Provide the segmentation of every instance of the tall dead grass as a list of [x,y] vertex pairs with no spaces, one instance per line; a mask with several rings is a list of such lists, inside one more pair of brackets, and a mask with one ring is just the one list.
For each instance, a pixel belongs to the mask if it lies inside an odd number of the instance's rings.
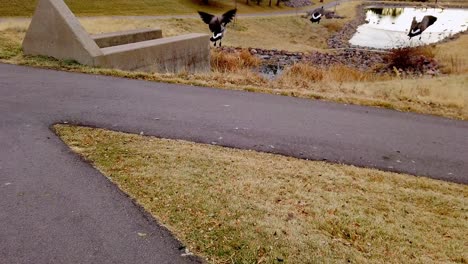
[[344,23],[342,21],[338,21],[334,20],[327,23],[323,23],[323,26],[330,32],[337,32],[341,30],[343,26]]
[[214,71],[223,72],[234,72],[246,69],[246,68],[251,69],[260,66],[260,59],[252,55],[248,50],[245,49],[238,53],[229,53],[216,50],[211,50],[211,66]]
[[361,71],[345,65],[340,64],[336,64],[326,69],[317,67],[306,63],[297,63],[286,69],[283,74],[279,77],[278,82],[281,84],[288,86],[294,86],[302,88],[310,87],[312,83],[323,82],[337,82],[341,83],[346,82],[358,82],[382,80],[386,79],[386,77],[377,75],[369,71]]
[[445,74],[468,74],[468,49],[459,47],[468,47],[468,34],[462,34],[455,40],[437,45],[436,54],[436,60],[440,63],[441,67],[441,71]]
[[447,74],[468,74],[468,66],[465,59],[452,55],[440,55],[441,69],[442,73]]

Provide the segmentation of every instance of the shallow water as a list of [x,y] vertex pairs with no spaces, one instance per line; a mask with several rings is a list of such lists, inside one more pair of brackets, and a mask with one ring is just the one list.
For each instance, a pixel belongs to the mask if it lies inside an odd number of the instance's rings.
[[269,80],[273,80],[277,78],[283,73],[284,67],[284,66],[269,64],[265,65],[262,65],[258,70],[258,71],[262,77]]
[[[400,47],[416,46],[438,42],[457,33],[468,30],[468,10],[464,9],[418,8],[406,7],[404,8],[369,8],[366,12],[366,23],[358,27],[357,31],[349,41],[353,45],[383,49],[388,49]],[[421,35],[414,37],[410,40],[408,34],[413,17],[415,17],[418,22],[422,20],[425,15],[431,15],[437,17],[437,21],[425,30]]]

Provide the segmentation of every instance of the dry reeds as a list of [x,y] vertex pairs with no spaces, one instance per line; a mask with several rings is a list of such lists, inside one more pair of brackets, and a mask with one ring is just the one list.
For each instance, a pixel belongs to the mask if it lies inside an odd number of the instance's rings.
[[438,54],[437,59],[439,63],[440,61],[441,67],[441,69],[442,73],[447,74],[467,74],[468,72],[468,67],[466,61],[466,59],[460,56],[456,56],[452,54],[445,54],[441,52],[443,54]]
[[331,21],[333,22],[323,23],[323,26],[330,32],[337,32],[341,30],[343,26],[343,22]]
[[257,67],[260,63],[260,59],[254,56],[247,50],[243,50],[238,53],[229,53],[221,51],[213,50],[211,52],[211,66],[214,71],[225,72],[233,72],[241,70],[248,68],[253,68]]
[[335,64],[326,69],[317,67],[306,63],[298,63],[286,69],[282,76],[279,78],[278,83],[287,84],[287,86],[294,86],[303,88],[307,88],[313,83],[322,81],[333,82],[339,82],[372,81],[384,79],[384,76],[379,76],[369,71],[363,71],[341,64]]

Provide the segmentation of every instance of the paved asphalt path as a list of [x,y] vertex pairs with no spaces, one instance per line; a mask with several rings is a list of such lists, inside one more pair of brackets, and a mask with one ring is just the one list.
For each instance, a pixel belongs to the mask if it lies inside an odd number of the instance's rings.
[[316,160],[325,160],[411,173],[453,182],[468,183],[468,123],[431,116],[270,95],[167,84],[55,71],[0,64],[0,263],[195,263],[198,258],[181,256],[180,243],[168,232],[131,201],[104,177],[67,148],[50,129],[51,124],[63,121],[168,138],[174,138],[277,153]]

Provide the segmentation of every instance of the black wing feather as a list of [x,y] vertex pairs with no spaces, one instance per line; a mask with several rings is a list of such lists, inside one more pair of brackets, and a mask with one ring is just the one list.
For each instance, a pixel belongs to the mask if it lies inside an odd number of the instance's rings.
[[204,23],[209,24],[212,20],[214,16],[215,15],[210,14],[200,11],[198,11],[198,12]]
[[436,17],[429,15],[423,18],[422,22],[425,27],[426,28],[430,26],[436,22],[437,21],[437,17]]
[[224,26],[225,25],[230,22],[232,21],[236,14],[237,10],[238,9],[234,9],[230,10],[225,13],[221,16],[221,22]]

